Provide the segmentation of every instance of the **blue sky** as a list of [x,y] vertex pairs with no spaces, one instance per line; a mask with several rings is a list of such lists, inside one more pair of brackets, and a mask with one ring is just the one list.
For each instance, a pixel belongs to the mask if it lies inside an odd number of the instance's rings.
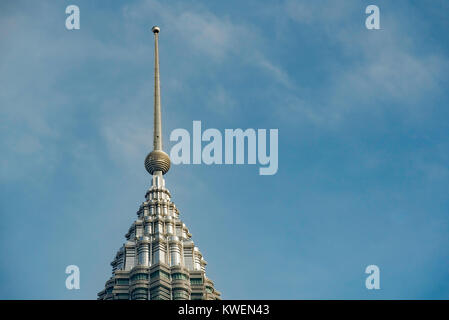
[[[161,82],[165,148],[170,151],[169,133],[178,127],[192,131],[192,120],[201,120],[204,128],[250,128],[279,129],[279,170],[275,176],[259,176],[257,165],[174,165],[165,179],[183,219],[208,262],[207,273],[226,299],[447,299],[449,295],[449,80],[448,1],[265,1],[72,1],[2,1],[0,5],[0,236],[0,299],[94,299],[112,273],[110,265],[151,182],[142,162],[152,145],[153,36],[148,28],[160,25]],[[81,30],[65,30],[65,7],[76,3],[81,10]],[[371,3],[381,7],[381,30],[365,29],[365,7]],[[73,264],[81,267],[81,290],[65,289],[65,266]],[[364,269],[371,264],[379,265],[381,290],[366,290]]]

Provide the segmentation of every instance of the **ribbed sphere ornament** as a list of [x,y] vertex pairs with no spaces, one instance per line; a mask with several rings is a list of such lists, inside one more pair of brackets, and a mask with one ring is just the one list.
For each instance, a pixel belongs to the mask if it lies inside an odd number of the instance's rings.
[[145,168],[152,176],[155,171],[161,171],[163,175],[164,174],[168,172],[170,168],[170,159],[168,155],[163,151],[159,150],[154,150],[149,153],[145,159]]

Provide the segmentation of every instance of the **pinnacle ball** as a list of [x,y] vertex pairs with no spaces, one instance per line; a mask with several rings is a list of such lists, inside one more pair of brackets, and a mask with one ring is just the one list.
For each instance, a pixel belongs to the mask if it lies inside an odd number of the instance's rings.
[[163,175],[164,174],[165,174],[169,171],[170,167],[170,159],[168,155],[164,152],[160,150],[153,150],[153,151],[149,153],[145,159],[145,168],[152,176],[155,171],[161,171]]

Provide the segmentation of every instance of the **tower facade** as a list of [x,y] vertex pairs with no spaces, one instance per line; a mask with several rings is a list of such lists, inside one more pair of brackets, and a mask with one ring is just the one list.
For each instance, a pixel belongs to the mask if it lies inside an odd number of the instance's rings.
[[144,201],[137,212],[137,218],[125,236],[127,240],[118,251],[112,263],[112,276],[106,283],[104,289],[98,293],[98,298],[106,300],[122,299],[141,300],[215,300],[220,299],[221,293],[214,288],[214,284],[206,275],[205,271],[206,263],[199,249],[195,246],[190,233],[185,224],[181,221],[179,211],[171,200],[171,194],[165,186],[164,176],[170,168],[170,158],[162,149],[162,130],[160,92],[158,36],[160,31],[160,27],[152,27],[155,39],[154,110],[154,132],[153,149],[145,159],[145,168],[153,178],[150,189],[146,192]]

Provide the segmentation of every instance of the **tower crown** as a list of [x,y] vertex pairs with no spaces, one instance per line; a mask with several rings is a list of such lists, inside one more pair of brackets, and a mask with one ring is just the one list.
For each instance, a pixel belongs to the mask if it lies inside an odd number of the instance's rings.
[[152,175],[160,173],[163,174],[167,173],[170,167],[170,158],[162,149],[162,128],[161,113],[160,90],[159,62],[158,39],[158,35],[160,31],[159,27],[155,26],[151,28],[155,38],[155,44],[154,85],[154,130],[153,151],[149,153],[145,159],[145,169]]
[[126,241],[118,251],[115,258],[112,262],[112,277],[107,281],[103,290],[98,293],[98,298],[102,300],[122,299],[141,300],[196,300],[200,299],[209,300],[219,300],[222,294],[214,288],[214,284],[206,275],[206,263],[200,250],[196,247],[188,228],[180,218],[180,212],[172,201],[170,192],[165,186],[165,180],[163,176],[170,168],[170,158],[162,149],[162,137],[161,114],[159,70],[158,35],[161,29],[156,26],[152,28],[155,39],[154,108],[154,132],[153,149],[147,156],[145,160],[145,168],[152,175],[151,186],[146,192],[144,201],[137,212],[137,217],[126,235]]

